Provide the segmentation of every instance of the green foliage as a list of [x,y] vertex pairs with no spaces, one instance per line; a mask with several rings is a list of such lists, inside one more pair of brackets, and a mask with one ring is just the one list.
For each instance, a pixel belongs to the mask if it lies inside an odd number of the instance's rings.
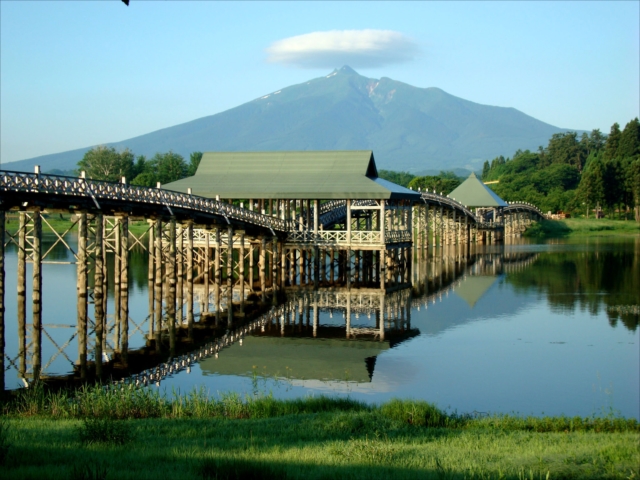
[[558,238],[565,237],[571,234],[572,230],[562,221],[546,220],[542,220],[538,222],[535,222],[524,232],[524,236],[532,238]]
[[417,190],[441,193],[447,195],[461,184],[463,181],[452,172],[441,171],[439,175],[435,176],[422,176],[413,178],[409,184],[409,187]]
[[0,466],[4,466],[10,449],[10,443],[8,439],[8,425],[5,421],[1,420],[0,423]]
[[202,152],[196,151],[197,152],[192,152],[190,155],[190,160],[187,169],[187,176],[191,176],[195,175],[196,172],[202,158],[203,154]]
[[74,465],[71,473],[70,480],[106,480],[108,471],[106,464],[100,462],[94,465],[90,463],[85,462]]
[[114,147],[98,146],[89,150],[84,154],[83,159],[78,162],[78,171],[85,171],[88,178],[113,182],[119,182],[122,177],[130,178],[134,168],[134,155],[130,150],[126,149],[121,152],[117,152]]
[[406,424],[430,428],[449,427],[453,427],[458,426],[462,421],[455,416],[449,415],[439,409],[434,405],[427,402],[412,400],[394,399],[378,407],[381,415]]
[[[607,138],[597,129],[588,134],[584,132],[579,139],[575,132],[554,134],[546,148],[540,147],[539,152],[517,151],[512,159],[497,157],[490,162],[486,161],[483,170],[483,181],[499,181],[490,186],[505,201],[523,201],[535,204],[544,212],[564,211],[588,215],[594,208],[599,207],[607,211],[610,218],[615,215],[627,217],[627,213],[632,207],[635,212],[636,220],[640,222],[640,189],[636,186],[634,161],[640,158],[640,123],[637,118],[626,124],[625,130],[621,132],[618,124],[614,124]],[[534,233],[539,236],[546,233],[540,227]]]
[[415,175],[403,171],[397,172],[398,171],[385,170],[383,169],[378,171],[378,176],[383,179],[399,185],[404,187],[408,187],[410,183],[415,177]]
[[132,440],[132,430],[130,424],[123,420],[116,420],[109,418],[102,418],[91,417],[83,419],[77,433],[82,444],[105,443],[115,445],[122,445]]

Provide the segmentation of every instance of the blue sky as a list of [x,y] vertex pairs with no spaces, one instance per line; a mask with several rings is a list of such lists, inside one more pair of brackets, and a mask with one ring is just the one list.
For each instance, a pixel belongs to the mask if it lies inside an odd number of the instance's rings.
[[[384,51],[367,64],[353,51],[354,69],[370,78],[390,77],[418,87],[438,87],[454,95],[479,103],[517,108],[527,114],[558,127],[588,130],[599,128],[606,133],[614,121],[623,124],[640,114],[640,2],[365,2],[157,2],[133,0],[128,8],[118,0],[76,2],[0,1],[0,152],[2,163],[123,139],[220,112],[287,86],[330,73],[332,61],[341,62],[346,56],[324,51],[322,59],[310,49],[317,40],[337,44],[342,31],[352,31],[361,41],[365,30],[384,30],[390,35]],[[294,58],[273,51],[301,44]],[[334,32],[321,36],[308,36],[315,32]]]

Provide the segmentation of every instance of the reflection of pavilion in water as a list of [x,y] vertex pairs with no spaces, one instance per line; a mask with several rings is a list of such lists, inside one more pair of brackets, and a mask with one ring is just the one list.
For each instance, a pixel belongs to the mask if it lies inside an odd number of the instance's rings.
[[[409,279],[413,287],[386,293],[380,289],[291,287],[286,289],[287,302],[248,324],[242,324],[240,314],[233,325],[217,326],[218,330],[194,329],[195,338],[176,353],[193,352],[176,357],[175,342],[188,329],[185,317],[172,330],[164,321],[159,333],[152,308],[146,318],[138,321],[130,318],[130,337],[139,332],[148,344],[128,353],[144,357],[147,350],[161,353],[157,361],[170,357],[183,359],[178,363],[188,365],[187,358],[202,360],[244,337],[246,348],[226,350],[214,372],[245,374],[252,371],[252,367],[267,367],[268,375],[287,375],[293,378],[307,378],[364,381],[371,378],[377,355],[398,343],[419,334],[419,330],[411,328],[411,308],[421,308],[454,291],[472,307],[500,275],[525,268],[537,259],[537,254],[504,247],[481,246],[468,248],[451,246],[439,249],[429,258],[414,258]],[[29,328],[23,330],[25,348],[14,358],[8,358],[8,369],[16,369],[19,378],[28,379],[32,376],[30,367],[35,363],[42,365],[43,377],[49,378],[69,374],[65,372],[47,371],[56,358],[64,357],[74,371],[70,376],[80,378],[81,365],[74,350],[95,352],[95,335],[91,323],[88,334],[84,339],[77,336],[74,325],[43,324],[43,333],[55,345],[55,352],[48,360],[35,362],[35,356],[43,354],[30,339]],[[110,315],[101,349],[104,362],[116,362],[126,346],[120,343],[119,324]],[[150,378],[150,372],[169,372],[168,362],[130,378]],[[68,338],[62,341],[50,331],[64,328],[70,331]],[[209,350],[201,346],[203,341],[210,341],[212,334],[217,336]],[[196,318],[195,327],[214,319]],[[142,370],[131,364],[129,372]],[[240,294],[234,294],[234,310]],[[196,287],[194,294],[196,302],[200,293]],[[224,293],[221,306],[227,310]],[[197,339],[206,330],[208,338]]]
[[[201,369],[206,374],[239,375],[254,375],[304,380],[369,382],[372,378],[377,355],[403,341],[419,334],[418,329],[412,329],[410,321],[411,310],[409,289],[386,294],[378,289],[365,290],[330,289],[308,290],[291,288],[287,291],[288,301],[281,307],[279,315],[273,315],[249,336],[245,338],[243,344],[230,349],[219,356],[201,361]],[[319,322],[323,312],[323,323]]]

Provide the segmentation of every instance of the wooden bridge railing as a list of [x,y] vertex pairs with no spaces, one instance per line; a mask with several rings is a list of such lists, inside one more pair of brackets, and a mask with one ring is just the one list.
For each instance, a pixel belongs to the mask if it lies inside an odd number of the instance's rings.
[[[268,216],[222,202],[203,197],[155,188],[135,186],[119,183],[91,180],[83,178],[8,171],[2,170],[0,174],[0,192],[15,192],[74,197],[83,197],[90,198],[99,211],[101,199],[126,203],[143,204],[155,206],[160,210],[165,209],[178,208],[224,217],[227,221],[232,220],[243,222],[281,232],[289,231],[289,222],[276,217]],[[71,197],[68,204],[73,204]]]

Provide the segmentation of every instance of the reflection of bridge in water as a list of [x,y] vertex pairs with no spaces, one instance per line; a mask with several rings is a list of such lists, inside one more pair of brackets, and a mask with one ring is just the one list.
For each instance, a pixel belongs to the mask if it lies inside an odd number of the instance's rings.
[[[508,231],[507,225],[525,226],[537,214],[535,207],[517,204],[500,210],[488,219],[450,198],[435,194],[413,192],[380,180],[370,151],[363,164],[367,175],[357,174],[373,185],[367,196],[326,201],[337,196],[299,197],[298,193],[254,199],[224,201],[183,193],[68,177],[2,171],[0,178],[0,238],[5,238],[0,255],[0,327],[3,368],[17,369],[23,379],[46,377],[50,361],[42,363],[43,334],[55,345],[57,357],[75,358],[65,351],[74,341],[78,344],[77,377],[81,379],[104,376],[103,363],[118,364],[123,372],[131,372],[129,338],[143,329],[151,349],[161,354],[166,336],[169,340],[168,356],[179,351],[175,343],[185,329],[187,341],[193,342],[200,326],[210,322],[222,329],[222,312],[229,328],[257,314],[269,302],[276,304],[288,288],[314,288],[319,292],[337,283],[347,288],[362,288],[388,292],[411,286],[412,246],[423,259],[429,247],[444,251],[448,246],[467,247],[489,239],[483,232]],[[44,312],[42,266],[50,262],[76,266],[75,331],[66,342],[55,342],[47,330],[56,326],[58,312]],[[5,247],[17,249],[17,357],[5,353]],[[148,256],[149,317],[142,320],[132,319],[129,310],[131,254],[136,249]],[[51,214],[74,213],[70,229],[59,235],[50,224]],[[43,233],[48,227],[55,236],[54,245],[44,249]],[[69,250],[71,257],[63,261],[52,257],[58,246]],[[393,309],[384,298],[378,308],[382,317],[388,318]],[[18,220],[18,229],[5,236],[7,218]],[[408,321],[406,308],[397,310],[399,326]],[[344,335],[364,335],[364,331],[348,328]],[[133,229],[136,219],[145,225],[138,234]],[[27,274],[30,278],[31,301],[27,303]],[[370,328],[380,330],[384,320]],[[72,227],[78,242],[70,239]],[[107,294],[114,291],[113,301]]]

